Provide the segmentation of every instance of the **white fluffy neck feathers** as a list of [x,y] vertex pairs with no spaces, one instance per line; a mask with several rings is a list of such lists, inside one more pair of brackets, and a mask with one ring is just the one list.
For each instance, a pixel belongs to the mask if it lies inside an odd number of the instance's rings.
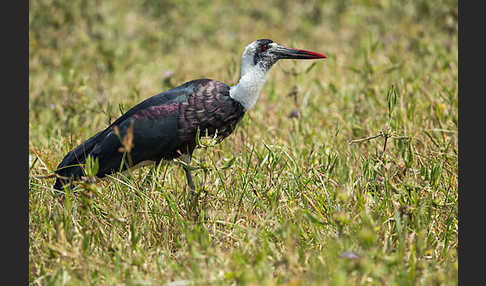
[[236,85],[231,87],[230,91],[230,95],[233,99],[237,101],[247,110],[251,109],[255,104],[258,99],[259,95],[268,75],[268,71],[263,70],[262,68],[257,65],[248,65],[242,64],[242,70],[241,77],[239,81]]

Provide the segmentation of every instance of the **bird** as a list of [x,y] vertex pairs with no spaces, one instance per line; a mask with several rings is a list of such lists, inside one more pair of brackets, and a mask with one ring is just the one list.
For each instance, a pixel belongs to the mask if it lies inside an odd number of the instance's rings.
[[240,80],[232,87],[220,81],[206,78],[193,80],[148,98],[131,108],[103,130],[100,131],[67,153],[54,172],[57,177],[53,189],[60,190],[85,176],[84,166],[89,156],[98,162],[96,177],[103,178],[112,174],[152,163],[165,163],[177,158],[182,159],[188,187],[195,192],[195,187],[189,166],[193,152],[197,145],[198,136],[209,136],[221,141],[232,133],[245,114],[254,107],[272,66],[280,59],[319,59],[328,58],[324,54],[282,46],[269,39],[258,39],[245,47],[241,57]]

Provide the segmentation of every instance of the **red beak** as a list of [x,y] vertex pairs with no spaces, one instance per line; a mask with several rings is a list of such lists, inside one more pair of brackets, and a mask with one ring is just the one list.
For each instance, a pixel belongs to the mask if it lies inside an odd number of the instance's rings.
[[306,50],[289,48],[281,46],[277,46],[275,50],[272,52],[275,53],[279,58],[280,59],[312,59],[327,58],[327,56],[322,54]]

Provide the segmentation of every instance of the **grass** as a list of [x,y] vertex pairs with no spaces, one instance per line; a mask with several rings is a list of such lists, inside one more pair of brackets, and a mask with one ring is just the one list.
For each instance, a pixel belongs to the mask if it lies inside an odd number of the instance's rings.
[[[29,196],[29,279],[31,285],[323,285],[457,285],[457,129],[458,123],[457,100],[457,1],[220,1],[73,1],[41,0],[29,2],[29,91],[30,167]],[[68,190],[61,197],[51,188],[53,180],[34,177],[50,174],[68,151],[104,127],[141,100],[195,78],[207,77],[233,84],[238,80],[240,55],[245,45],[258,38],[270,38],[281,44],[322,52],[330,57],[322,61],[281,61],[273,68],[257,104],[229,138],[215,146],[207,139],[194,155],[193,174],[199,193],[199,216],[195,221],[187,211],[188,196],[184,172],[177,163],[164,166],[151,166]]]

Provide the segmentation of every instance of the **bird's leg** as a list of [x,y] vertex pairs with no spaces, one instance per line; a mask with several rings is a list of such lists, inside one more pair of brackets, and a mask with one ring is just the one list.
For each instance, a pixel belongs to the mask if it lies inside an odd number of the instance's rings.
[[189,206],[188,213],[191,212],[196,212],[196,217],[197,215],[197,207],[198,195],[196,191],[192,176],[189,167],[190,169],[189,164],[191,160],[191,155],[187,154],[183,154],[182,158],[185,163],[183,167],[185,171],[187,180],[187,183],[190,190],[189,191]]
[[190,171],[189,168],[185,167],[184,166],[185,171],[188,184],[188,185],[192,192],[195,192],[195,186],[193,182],[192,176]]

